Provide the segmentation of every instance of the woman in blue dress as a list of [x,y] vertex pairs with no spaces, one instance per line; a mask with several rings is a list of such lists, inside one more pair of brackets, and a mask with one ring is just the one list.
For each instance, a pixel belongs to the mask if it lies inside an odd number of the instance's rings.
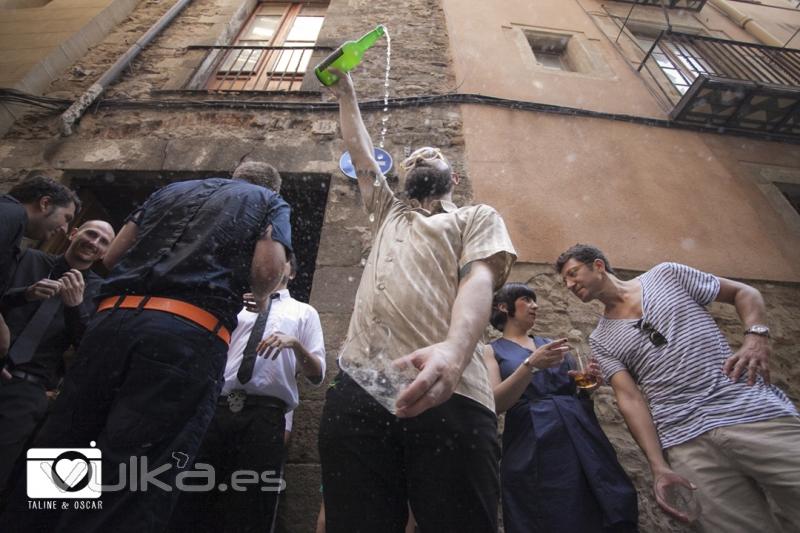
[[576,368],[574,358],[568,352],[567,339],[552,340],[528,334],[536,319],[536,295],[527,285],[509,282],[494,295],[491,323],[504,335],[487,346],[484,356],[493,385],[497,413],[506,412],[501,469],[503,520],[506,533],[552,533],[567,532],[586,533],[628,532],[637,531],[638,512],[635,488],[617,460],[615,452],[596,419],[590,397],[584,392],[578,393],[574,381],[567,372]]

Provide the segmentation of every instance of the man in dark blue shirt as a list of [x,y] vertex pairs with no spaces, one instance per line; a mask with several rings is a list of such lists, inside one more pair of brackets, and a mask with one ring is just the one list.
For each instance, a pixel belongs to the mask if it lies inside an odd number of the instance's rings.
[[11,287],[0,300],[0,309],[5,315],[11,334],[11,346],[5,368],[8,378],[0,380],[0,495],[11,484],[7,480],[26,443],[45,414],[47,407],[47,392],[55,390],[64,371],[64,353],[72,346],[78,345],[96,305],[94,301],[103,280],[89,268],[104,256],[114,237],[113,228],[106,222],[93,219],[73,229],[68,236],[70,245],[63,255],[53,255],[31,248],[24,252],[11,282]]
[[[101,492],[98,510],[27,511],[25,502],[14,500],[4,521],[20,530],[95,531],[162,531],[166,525],[184,476],[176,477],[192,463],[200,442],[213,415],[219,393],[229,340],[245,292],[253,292],[260,308],[265,310],[268,296],[279,281],[291,244],[288,206],[281,197],[263,187],[239,180],[213,178],[174,183],[154,193],[128,220],[109,249],[105,262],[112,270],[101,290],[98,310],[83,339],[74,364],[65,377],[63,389],[36,442],[36,447],[88,447],[93,441],[102,455],[102,484],[118,488]],[[84,490],[94,490],[91,478]]]
[[[20,243],[23,236],[36,240],[46,240],[58,231],[65,231],[79,209],[80,203],[74,192],[51,178],[41,175],[35,175],[24,180],[12,188],[8,194],[0,195],[0,297],[4,294],[15,271],[20,254]],[[4,358],[10,342],[9,331],[1,314],[0,316],[0,359]]]

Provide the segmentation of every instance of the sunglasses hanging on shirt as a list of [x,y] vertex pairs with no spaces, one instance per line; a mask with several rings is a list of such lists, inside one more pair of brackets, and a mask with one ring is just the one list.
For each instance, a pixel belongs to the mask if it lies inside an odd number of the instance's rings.
[[633,327],[646,333],[648,338],[653,345],[654,346],[659,347],[664,345],[668,342],[665,336],[656,330],[652,324],[641,318],[635,323]]

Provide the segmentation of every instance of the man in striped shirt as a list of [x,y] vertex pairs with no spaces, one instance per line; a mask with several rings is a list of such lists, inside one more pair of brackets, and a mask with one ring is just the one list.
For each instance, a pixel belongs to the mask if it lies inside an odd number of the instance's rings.
[[[769,384],[769,331],[765,323],[765,304],[759,291],[745,284],[711,275],[677,263],[662,263],[633,280],[619,280],[602,252],[595,247],[578,244],[560,255],[555,265],[568,289],[584,303],[597,299],[605,305],[604,313],[590,338],[591,347],[615,393],[618,404],[630,430],[649,461],[654,480],[654,491],[659,505],[675,517],[687,521],[691,517],[669,503],[668,492],[680,485],[695,490],[702,509],[700,524],[707,531],[782,531],[781,520],[788,520],[790,530],[800,522],[800,421],[797,410],[780,390]],[[735,354],[705,306],[714,301],[733,304],[745,328],[743,345]],[[774,517],[765,493],[780,507],[782,519]]]

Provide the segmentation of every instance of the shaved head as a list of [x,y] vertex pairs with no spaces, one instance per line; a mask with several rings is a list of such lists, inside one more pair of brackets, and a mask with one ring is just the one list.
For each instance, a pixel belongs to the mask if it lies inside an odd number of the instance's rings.
[[68,235],[70,244],[65,253],[65,258],[70,267],[82,270],[90,266],[95,262],[103,258],[115,237],[114,229],[108,222],[101,220],[90,220],[85,222],[79,227],[73,228]]

